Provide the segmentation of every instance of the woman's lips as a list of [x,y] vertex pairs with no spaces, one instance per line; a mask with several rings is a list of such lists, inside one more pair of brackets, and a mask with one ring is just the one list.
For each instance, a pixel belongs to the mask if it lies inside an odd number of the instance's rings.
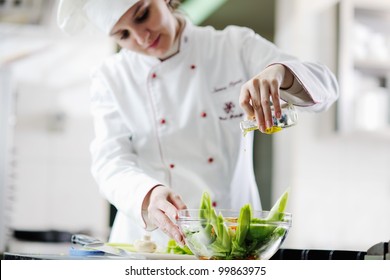
[[148,47],[149,48],[156,48],[158,46],[160,38],[160,34]]

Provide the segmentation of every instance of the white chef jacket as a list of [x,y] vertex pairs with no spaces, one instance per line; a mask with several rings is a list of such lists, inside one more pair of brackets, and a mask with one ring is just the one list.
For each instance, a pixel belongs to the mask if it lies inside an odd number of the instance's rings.
[[[334,77],[326,67],[317,64],[303,63],[283,53],[271,43],[247,28],[231,26],[221,31],[208,27],[197,27],[187,20],[180,39],[180,52],[165,61],[129,51],[124,49],[104,62],[92,75],[92,96],[91,109],[94,119],[96,137],[91,146],[92,162],[92,172],[98,183],[101,192],[118,210],[109,241],[131,243],[145,235],[145,223],[142,217],[141,208],[144,197],[156,184],[168,186],[181,196],[189,208],[198,208],[203,191],[209,192],[216,208],[240,208],[244,203],[251,203],[255,210],[261,210],[260,199],[254,176],[252,158],[253,135],[242,136],[238,123],[245,117],[238,103],[241,85],[272,63],[282,63],[296,75],[294,85],[287,92],[281,91],[282,98],[299,106],[308,108],[312,111],[326,110],[337,98],[337,84]],[[152,238],[164,246],[168,239],[159,229],[152,232]]]

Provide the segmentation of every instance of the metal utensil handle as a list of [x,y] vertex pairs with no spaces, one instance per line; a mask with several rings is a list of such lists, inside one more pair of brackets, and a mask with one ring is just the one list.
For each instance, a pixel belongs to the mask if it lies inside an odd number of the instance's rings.
[[98,239],[87,235],[81,234],[74,234],[76,235],[72,235],[71,240],[72,243],[77,244],[84,245],[88,245],[95,244],[93,245],[100,244],[105,244],[100,240]]

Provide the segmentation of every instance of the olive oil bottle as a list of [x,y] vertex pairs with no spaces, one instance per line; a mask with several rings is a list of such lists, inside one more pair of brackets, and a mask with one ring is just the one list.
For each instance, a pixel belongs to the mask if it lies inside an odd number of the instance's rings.
[[[296,124],[298,120],[298,114],[293,104],[286,103],[281,105],[281,118],[277,119],[274,112],[274,108],[275,107],[271,106],[271,111],[272,115],[273,123],[272,127],[266,129],[265,134],[272,134],[280,131],[284,129],[292,126]],[[248,132],[253,131],[258,129],[258,125],[256,119],[252,119],[250,120],[244,120],[240,122],[240,127],[244,137]]]

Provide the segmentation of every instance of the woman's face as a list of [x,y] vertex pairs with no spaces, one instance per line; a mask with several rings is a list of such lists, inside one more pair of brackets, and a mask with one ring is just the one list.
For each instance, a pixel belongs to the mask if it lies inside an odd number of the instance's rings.
[[119,20],[112,29],[110,36],[123,48],[150,56],[158,57],[163,57],[165,53],[167,53],[173,45],[175,40],[178,28],[178,21],[169,9],[168,4],[169,0],[141,0],[127,11]]

